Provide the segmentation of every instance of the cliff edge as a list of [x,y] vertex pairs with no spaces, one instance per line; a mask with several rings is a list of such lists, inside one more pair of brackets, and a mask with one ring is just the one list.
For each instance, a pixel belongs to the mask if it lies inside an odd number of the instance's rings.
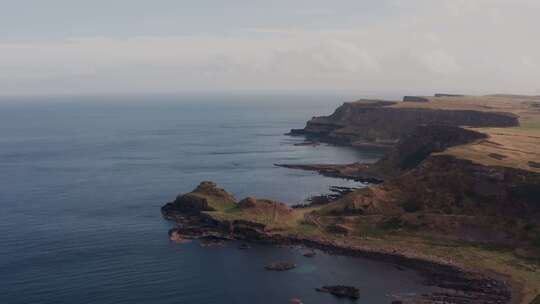
[[[469,96],[449,94],[438,94],[434,96],[408,96],[402,101],[365,100],[343,104],[332,115],[312,118],[303,129],[292,130],[291,135],[302,135],[314,140],[365,148],[387,149],[385,156],[373,164],[356,163],[347,165],[319,164],[306,165],[280,164],[284,167],[317,171],[325,175],[355,179],[372,183],[369,187],[353,191],[328,204],[292,209],[279,202],[249,198],[239,202],[212,183],[203,183],[192,192],[181,196],[162,208],[162,215],[179,223],[170,233],[186,236],[208,236],[282,243],[298,243],[335,252],[381,258],[412,264],[424,269],[426,260],[438,286],[460,291],[436,295],[422,300],[429,302],[445,301],[451,303],[530,303],[540,292],[540,97],[512,95]],[[450,266],[452,270],[441,279],[442,265]]]

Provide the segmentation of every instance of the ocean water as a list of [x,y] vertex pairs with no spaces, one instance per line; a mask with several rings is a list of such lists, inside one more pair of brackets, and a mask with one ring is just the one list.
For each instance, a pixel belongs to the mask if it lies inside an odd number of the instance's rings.
[[[323,177],[315,173],[275,167],[273,163],[309,163],[375,161],[381,154],[333,146],[294,146],[303,138],[284,136],[289,129],[302,127],[311,116],[330,113],[340,102],[336,99],[305,97],[253,97],[186,96],[174,97],[107,98],[103,97],[0,100],[0,303],[288,303],[290,298],[299,297],[306,303],[348,303],[328,295],[316,293],[313,289],[323,285],[348,284],[360,287],[363,303],[390,303],[390,294],[418,293],[428,290],[412,270],[398,270],[395,266],[364,259],[318,255],[312,259],[303,258],[301,250],[258,245],[243,252],[233,242],[222,248],[203,248],[196,242],[181,245],[168,242],[167,230],[173,225],[160,217],[160,206],[173,199],[179,193],[189,191],[203,180],[212,180],[241,198],[249,195],[277,199],[290,204],[302,202],[309,196],[328,192],[329,186],[361,186],[355,182]],[[281,259],[294,260],[300,265],[297,269],[280,274],[263,270],[264,264]]]

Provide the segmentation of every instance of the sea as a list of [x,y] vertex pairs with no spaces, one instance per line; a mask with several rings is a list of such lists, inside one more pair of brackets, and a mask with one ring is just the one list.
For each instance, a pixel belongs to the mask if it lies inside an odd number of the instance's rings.
[[[315,288],[325,285],[353,285],[360,289],[361,303],[389,303],[397,296],[408,296],[429,291],[418,274],[412,270],[368,259],[328,255],[320,252],[313,258],[304,258],[302,249],[253,244],[251,250],[238,250],[238,243],[231,242],[224,247],[203,247],[197,242],[177,244],[170,241],[167,232],[174,224],[161,218],[160,207],[182,193],[192,190],[200,181],[211,180],[240,198],[251,196],[274,199],[291,205],[305,202],[310,196],[328,193],[331,186],[362,187],[358,182],[325,177],[313,172],[275,167],[276,163],[332,163],[375,162],[382,153],[323,144],[318,146],[297,145],[305,139],[285,135],[291,128],[301,128],[313,115],[329,115],[343,100],[338,96],[219,94],[193,94],[189,95],[4,97],[0,99],[0,304],[60,303],[240,303],[290,303],[292,298],[301,299],[303,303],[354,303],[352,301],[316,292]],[[264,271],[265,264],[281,260],[294,261],[299,267],[285,272]]]

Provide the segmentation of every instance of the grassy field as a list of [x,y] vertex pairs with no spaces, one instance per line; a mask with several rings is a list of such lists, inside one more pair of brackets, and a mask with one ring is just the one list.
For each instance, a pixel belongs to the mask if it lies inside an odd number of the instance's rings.
[[502,166],[540,172],[540,134],[540,96],[500,95],[482,96],[444,97],[424,97],[430,100],[426,103],[410,102],[403,102],[392,106],[400,108],[418,108],[485,111],[490,112],[505,112],[518,115],[520,126],[512,128],[474,128],[474,130],[487,134],[489,139],[466,145],[451,148],[444,152],[463,159],[468,159],[481,164],[493,166]]

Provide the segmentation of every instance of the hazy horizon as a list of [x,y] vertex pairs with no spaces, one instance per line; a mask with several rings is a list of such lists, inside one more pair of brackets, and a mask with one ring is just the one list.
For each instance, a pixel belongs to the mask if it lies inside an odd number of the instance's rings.
[[411,94],[424,95],[440,92],[471,94],[511,93],[539,95],[540,91],[540,42],[535,38],[540,24],[537,13],[540,9],[540,2],[531,0],[508,1],[500,0],[401,0],[340,1],[339,5],[317,0],[307,1],[197,1],[146,1],[130,0],[79,2],[64,0],[39,1],[27,0],[4,4],[0,17],[0,96],[96,95],[133,94],[183,94],[193,92],[270,93],[313,94],[321,93],[362,96]]

